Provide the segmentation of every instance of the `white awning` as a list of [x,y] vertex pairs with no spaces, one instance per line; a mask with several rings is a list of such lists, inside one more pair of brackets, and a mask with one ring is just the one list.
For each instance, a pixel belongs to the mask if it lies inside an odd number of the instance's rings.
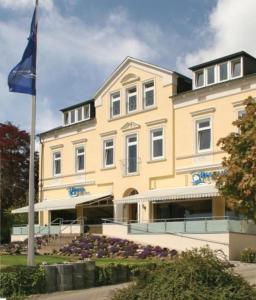
[[201,185],[197,186],[189,186],[173,188],[165,189],[161,189],[149,190],[143,193],[130,196],[114,200],[115,204],[145,202],[149,201],[152,202],[156,202],[168,200],[192,200],[198,198],[198,199],[203,198],[208,198],[215,197],[219,195],[218,189],[213,185]]
[[[71,209],[75,209],[75,207],[79,204],[87,203],[87,202],[104,199],[107,197],[113,196],[111,194],[107,193],[105,194],[98,194],[88,195],[77,197],[65,199],[57,199],[45,200],[41,202],[35,204],[34,207],[35,212],[39,211],[48,210],[52,210]],[[12,210],[13,215],[14,214],[21,213],[28,213],[28,206]]]

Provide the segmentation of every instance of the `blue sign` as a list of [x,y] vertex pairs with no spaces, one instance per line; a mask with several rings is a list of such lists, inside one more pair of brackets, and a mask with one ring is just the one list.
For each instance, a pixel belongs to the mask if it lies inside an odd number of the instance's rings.
[[81,187],[70,187],[69,189],[68,187],[68,192],[71,197],[76,197],[82,195],[86,194],[85,193],[85,188]]
[[208,183],[208,184],[212,182],[213,172],[208,172],[203,171],[196,173],[192,174],[192,184],[195,185],[203,184]]

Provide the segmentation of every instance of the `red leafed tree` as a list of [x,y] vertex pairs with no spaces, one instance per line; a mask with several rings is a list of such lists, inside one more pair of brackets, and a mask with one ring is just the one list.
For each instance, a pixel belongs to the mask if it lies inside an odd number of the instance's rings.
[[[10,214],[11,209],[27,205],[28,201],[27,197],[28,193],[29,165],[30,141],[30,137],[27,132],[8,122],[4,124],[0,122],[0,179],[1,223],[1,241],[5,241],[10,232],[10,228],[13,218]],[[35,185],[36,193],[37,195],[38,179],[38,153],[35,153]]]

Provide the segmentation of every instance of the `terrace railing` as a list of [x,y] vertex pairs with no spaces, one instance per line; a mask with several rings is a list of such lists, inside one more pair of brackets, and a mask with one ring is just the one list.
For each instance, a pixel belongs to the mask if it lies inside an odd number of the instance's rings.
[[223,217],[200,217],[182,218],[160,219],[156,219],[147,221],[141,220],[139,224],[137,220],[125,220],[103,219],[104,223],[113,223],[127,226],[128,230],[128,233],[132,234],[159,233],[215,233],[232,232],[239,233],[256,234],[256,224],[245,219],[240,219],[232,217],[227,216]]

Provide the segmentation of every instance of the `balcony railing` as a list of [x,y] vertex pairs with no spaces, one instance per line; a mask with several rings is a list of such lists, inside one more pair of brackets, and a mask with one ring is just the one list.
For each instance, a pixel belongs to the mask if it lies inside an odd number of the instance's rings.
[[124,159],[120,161],[122,166],[123,174],[123,176],[126,176],[139,175],[140,171],[141,158],[139,157],[134,157],[136,158]]

